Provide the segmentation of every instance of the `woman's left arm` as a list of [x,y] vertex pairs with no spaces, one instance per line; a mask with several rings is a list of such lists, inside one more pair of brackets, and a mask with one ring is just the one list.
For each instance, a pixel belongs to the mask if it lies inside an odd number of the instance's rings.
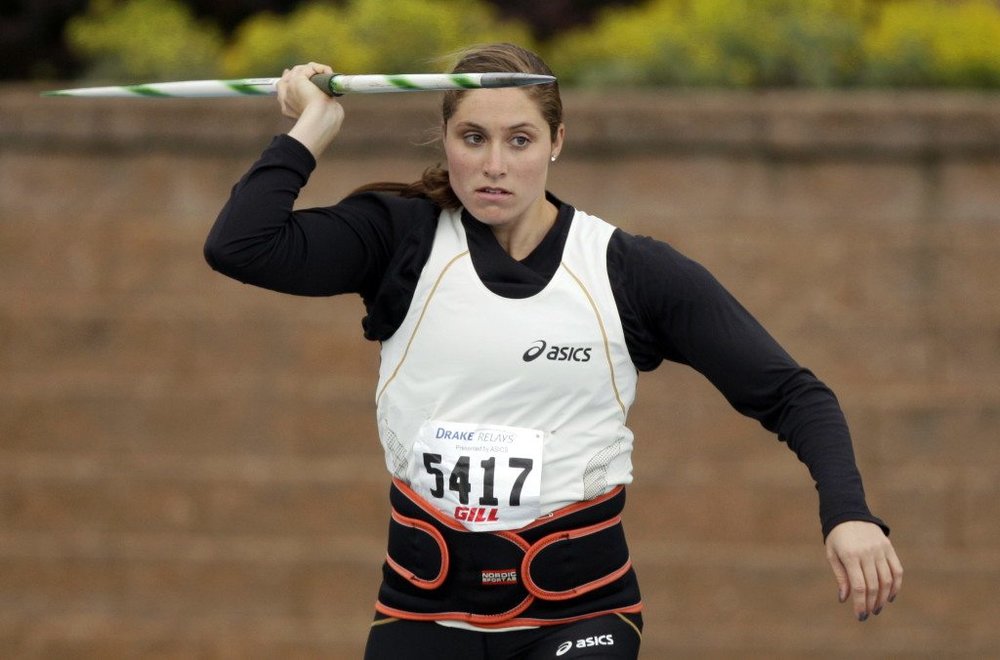
[[647,333],[645,342],[658,357],[689,365],[707,377],[736,410],[757,420],[792,449],[814,479],[820,498],[820,516],[828,557],[836,577],[841,603],[852,597],[857,618],[863,621],[894,599],[901,585],[902,567],[888,538],[888,526],[869,511],[844,414],[833,392],[811,372],[797,364],[740,303],[704,268],[663,243],[645,238],[631,238],[617,295],[625,324],[630,317]]

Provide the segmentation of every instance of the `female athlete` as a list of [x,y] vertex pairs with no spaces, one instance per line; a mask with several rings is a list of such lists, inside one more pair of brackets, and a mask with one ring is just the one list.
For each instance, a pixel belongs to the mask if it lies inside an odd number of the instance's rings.
[[[308,77],[331,68],[311,62],[286,71],[277,86],[281,111],[296,122],[287,134],[278,136],[234,188],[206,241],[205,255],[212,268],[246,283],[298,295],[360,294],[366,306],[364,336],[381,344],[381,363],[376,396],[377,425],[392,486],[388,549],[365,658],[636,658],[641,634],[641,597],[620,521],[625,486],[631,482],[633,435],[625,423],[639,373],[668,360],[689,365],[710,380],[735,408],[778,435],[808,468],[819,490],[821,524],[841,603],[850,600],[859,621],[879,613],[901,588],[902,569],[883,523],[868,510],[843,413],[831,391],[790,357],[706,270],[660,241],[628,234],[554,196],[546,188],[548,170],[566,142],[558,83],[520,88],[470,90],[444,93],[441,132],[446,168],[430,168],[413,184],[375,183],[329,207],[293,210],[294,200],[343,124],[344,107],[311,84]],[[511,44],[493,44],[463,52],[454,72],[496,71],[552,74],[536,54]]]

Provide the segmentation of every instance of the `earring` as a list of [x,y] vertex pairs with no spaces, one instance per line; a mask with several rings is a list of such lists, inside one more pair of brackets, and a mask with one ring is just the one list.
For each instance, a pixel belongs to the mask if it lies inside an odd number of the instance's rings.
[[554,153],[551,157],[551,162],[555,162],[557,159],[557,155],[555,154]]

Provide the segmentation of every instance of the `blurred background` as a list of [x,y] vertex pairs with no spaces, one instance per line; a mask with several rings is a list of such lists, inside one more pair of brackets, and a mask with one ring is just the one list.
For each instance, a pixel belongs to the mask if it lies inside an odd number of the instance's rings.
[[[870,504],[889,524],[907,570],[905,591],[881,616],[859,625],[841,604],[824,556],[814,488],[796,458],[754,422],[741,417],[696,373],[671,363],[641,377],[631,423],[636,434],[635,475],[625,521],[646,604],[643,658],[1000,658],[1000,206],[1000,3],[990,0],[620,0],[616,1],[356,0],[299,3],[270,0],[6,0],[0,7],[0,658],[359,658],[367,632],[384,553],[388,483],[373,419],[378,347],[362,339],[358,298],[298,299],[244,286],[210,271],[200,254],[204,237],[233,185],[274,135],[288,129],[273,100],[93,100],[38,97],[42,90],[81,85],[211,77],[276,76],[289,64],[319,59],[346,73],[445,71],[448,53],[473,42],[508,39],[539,49],[562,79],[568,143],[549,178],[554,194],[625,229],[668,241],[709,268],[795,356],[836,391],[848,416]],[[438,121],[435,94],[344,98],[348,122],[300,199],[300,206],[332,203],[361,183],[413,179],[442,156],[422,138]]]

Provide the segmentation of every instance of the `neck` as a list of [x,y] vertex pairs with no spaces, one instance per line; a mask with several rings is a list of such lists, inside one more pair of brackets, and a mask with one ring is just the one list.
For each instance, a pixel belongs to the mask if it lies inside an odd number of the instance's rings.
[[555,222],[558,212],[556,206],[543,197],[529,214],[518,222],[507,225],[499,225],[490,227],[496,239],[502,248],[514,259],[518,261],[522,260],[532,253],[545,237]]

